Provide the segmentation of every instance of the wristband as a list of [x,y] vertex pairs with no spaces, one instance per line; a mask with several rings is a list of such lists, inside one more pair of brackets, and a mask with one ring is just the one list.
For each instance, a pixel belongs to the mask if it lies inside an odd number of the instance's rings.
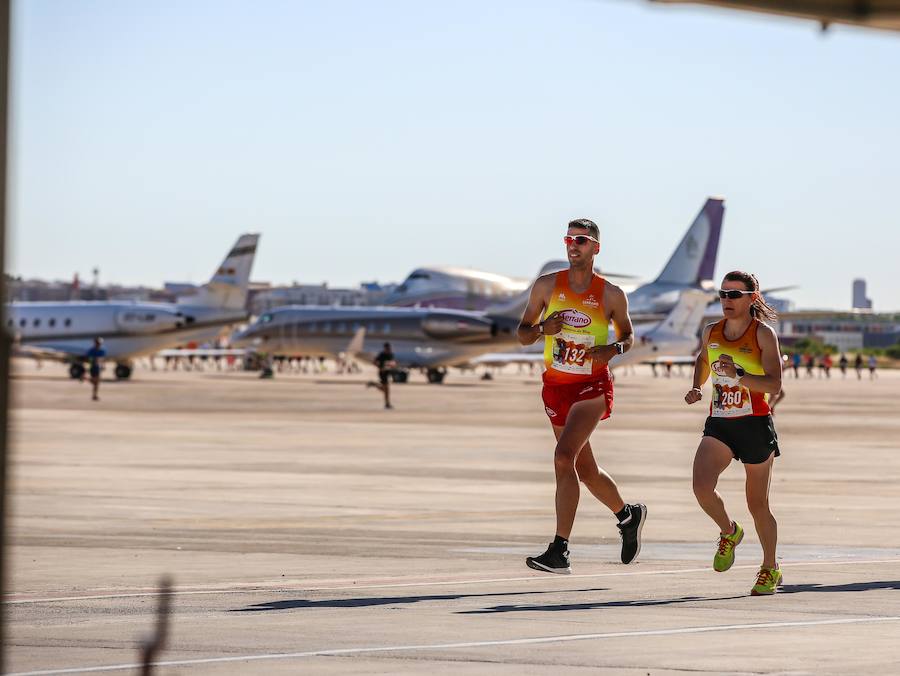
[[544,335],[543,322],[539,322],[536,326],[535,324],[534,327],[537,328],[540,335]]

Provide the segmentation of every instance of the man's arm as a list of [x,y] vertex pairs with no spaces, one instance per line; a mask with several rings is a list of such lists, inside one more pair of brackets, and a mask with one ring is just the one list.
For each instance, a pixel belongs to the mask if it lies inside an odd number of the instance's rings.
[[611,300],[611,320],[615,328],[616,336],[616,342],[623,343],[623,352],[627,352],[633,347],[634,341],[634,331],[628,310],[628,303],[627,296],[621,288],[617,287],[612,287],[613,292]]
[[[614,326],[616,337],[616,342],[621,343],[623,347],[623,353],[631,349],[634,343],[634,329],[628,311],[628,303],[626,294],[619,287],[608,285],[608,295],[607,299],[610,312],[610,320]],[[619,353],[614,343],[592,347],[587,352],[591,358],[607,363]]]
[[531,345],[545,334],[552,335],[558,332],[561,327],[557,327],[555,331],[543,331],[539,321],[546,306],[545,299],[549,293],[548,285],[552,284],[553,276],[545,275],[537,279],[533,284],[527,305],[517,329],[517,338],[522,345]]
[[708,360],[707,345],[712,328],[714,324],[709,324],[704,328],[700,346],[700,350],[695,361],[692,389],[685,396],[685,400],[687,404],[692,404],[702,399],[702,386],[708,379],[710,372],[710,368]]

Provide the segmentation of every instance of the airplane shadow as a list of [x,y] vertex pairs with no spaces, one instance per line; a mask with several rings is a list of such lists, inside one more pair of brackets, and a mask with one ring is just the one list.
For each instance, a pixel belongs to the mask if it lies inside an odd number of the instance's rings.
[[265,602],[242,608],[229,610],[229,612],[254,612],[311,608],[355,608],[388,605],[410,604],[426,601],[448,601],[464,599],[549,594],[604,592],[606,588],[551,591],[507,592],[479,594],[461,594],[429,595],[398,597],[375,597],[317,600],[297,599]]

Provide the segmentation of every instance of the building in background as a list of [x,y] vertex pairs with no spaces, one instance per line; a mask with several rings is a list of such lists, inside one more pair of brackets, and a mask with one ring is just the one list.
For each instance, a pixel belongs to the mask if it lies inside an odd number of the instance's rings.
[[855,310],[871,310],[873,306],[871,300],[866,295],[867,291],[867,287],[865,279],[858,278],[853,280],[852,287],[852,308]]

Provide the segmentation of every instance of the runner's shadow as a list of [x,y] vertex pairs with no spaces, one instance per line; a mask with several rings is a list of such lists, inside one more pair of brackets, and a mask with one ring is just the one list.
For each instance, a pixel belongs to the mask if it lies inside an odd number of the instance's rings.
[[477,610],[461,611],[457,614],[490,614],[516,612],[523,612],[592,610],[612,608],[632,607],[662,606],[689,603],[716,601],[724,601],[745,598],[747,594],[722,597],[705,597],[693,596],[656,600],[652,599],[592,602],[569,604],[543,605],[502,605]]
[[900,590],[900,580],[884,581],[860,582],[831,585],[823,585],[815,583],[791,585],[785,585],[781,587],[778,593],[826,592],[858,592],[874,590]]
[[584,593],[608,591],[604,588],[550,591],[507,592],[484,594],[462,594],[430,595],[399,597],[377,597],[313,600],[299,599],[266,602],[239,609],[232,609],[228,612],[255,612],[279,610],[287,610],[311,608],[353,608],[389,605],[410,604],[426,601],[449,601],[473,598],[481,598],[551,594]]

